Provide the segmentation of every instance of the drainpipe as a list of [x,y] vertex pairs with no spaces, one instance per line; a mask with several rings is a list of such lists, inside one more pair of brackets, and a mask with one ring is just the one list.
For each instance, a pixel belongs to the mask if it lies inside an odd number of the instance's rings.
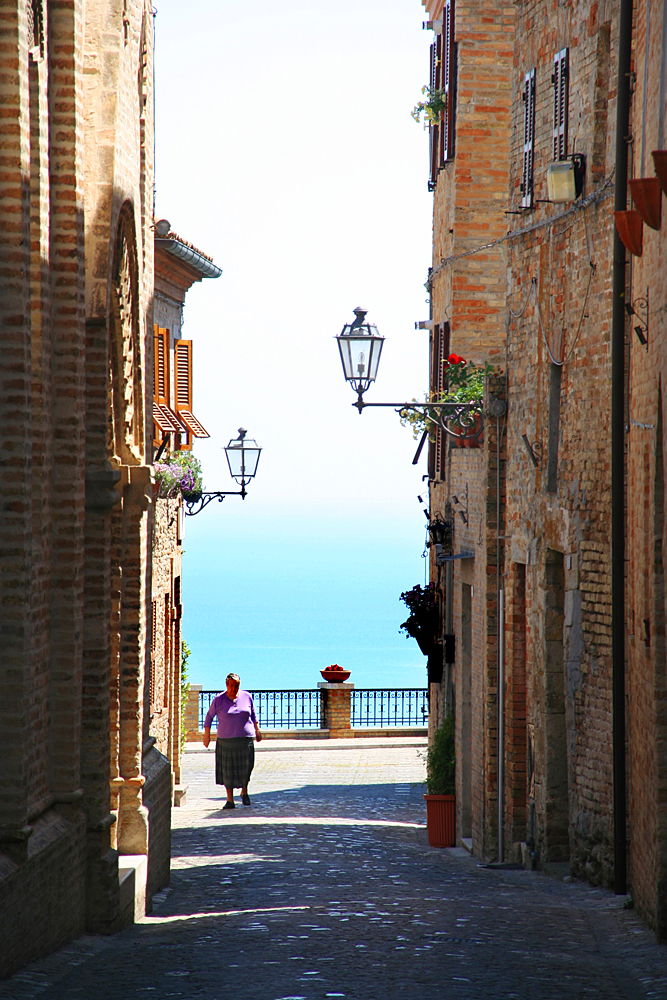
[[[448,636],[453,634],[453,598],[454,576],[454,566],[453,561],[449,560],[446,564],[445,621],[445,632]],[[449,716],[453,710],[453,693],[452,668],[450,663],[446,663],[445,668],[445,716]]]
[[[625,552],[624,490],[625,482],[625,425],[624,418],[625,366],[624,362],[626,266],[625,249],[614,226],[611,351],[611,566],[612,588],[612,725],[613,761],[614,892],[624,895],[627,890],[626,837],[625,691],[625,594],[624,590]],[[619,26],[614,211],[624,211],[627,206],[627,188],[633,0],[620,0]]]
[[498,862],[502,863],[504,859],[504,845],[503,841],[504,823],[504,705],[505,671],[504,641],[505,593],[501,588],[498,593],[498,734],[498,752],[497,773],[498,786],[497,790]]

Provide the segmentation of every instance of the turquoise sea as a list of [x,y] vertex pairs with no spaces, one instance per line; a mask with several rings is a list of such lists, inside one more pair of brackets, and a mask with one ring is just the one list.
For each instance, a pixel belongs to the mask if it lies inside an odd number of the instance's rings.
[[[214,505],[195,517],[187,518],[183,560],[184,638],[192,650],[187,678],[207,690],[220,689],[229,670],[239,673],[244,687],[255,689],[312,688],[322,679],[319,671],[334,662],[353,672],[349,680],[359,687],[426,687],[426,661],[415,641],[398,632],[407,612],[399,593],[424,580],[423,531],[418,520],[379,519],[361,515],[322,519],[294,515],[262,517],[261,512],[231,508],[236,498],[230,498],[223,506]],[[271,523],[270,535],[263,532],[264,523]]]

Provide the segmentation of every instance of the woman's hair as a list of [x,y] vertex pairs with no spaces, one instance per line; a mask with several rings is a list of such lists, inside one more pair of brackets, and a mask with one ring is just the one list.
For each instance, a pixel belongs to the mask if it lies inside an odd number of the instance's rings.
[[229,673],[226,678],[226,681],[231,680],[229,679],[235,680],[240,682],[240,678],[238,674],[234,673]]

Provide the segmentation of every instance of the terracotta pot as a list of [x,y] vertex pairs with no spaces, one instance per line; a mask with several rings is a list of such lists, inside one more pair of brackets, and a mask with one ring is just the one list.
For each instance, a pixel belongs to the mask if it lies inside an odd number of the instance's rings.
[[339,671],[334,671],[325,669],[320,671],[324,680],[330,683],[344,683],[349,677],[352,672],[343,670]]
[[652,178],[637,178],[629,180],[629,185],[634,203],[645,224],[656,231],[661,229],[661,202],[662,194],[660,180],[656,177]]
[[435,847],[453,847],[456,843],[455,795],[424,794],[423,797],[426,802],[427,812],[427,826],[429,845]]
[[643,221],[639,212],[635,210],[614,211],[615,222],[619,237],[626,248],[629,252],[636,256],[641,257],[643,246]]

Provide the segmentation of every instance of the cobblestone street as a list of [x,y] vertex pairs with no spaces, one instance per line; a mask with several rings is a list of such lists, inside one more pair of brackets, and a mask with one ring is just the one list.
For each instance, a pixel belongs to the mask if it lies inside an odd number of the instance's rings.
[[463,850],[439,850],[428,847],[422,791],[424,739],[334,741],[265,741],[259,746],[250,792],[253,805],[222,813],[224,790],[214,786],[214,752],[196,748],[185,755],[186,806],[174,811],[172,886],[157,896],[149,918],[111,938],[84,938],[0,984],[0,999],[113,1000],[142,997],[224,1000],[322,1000],[326,998],[489,1000],[557,1000],[667,998],[667,948],[658,946],[622,898],[569,880],[561,881],[537,873],[483,868]]

